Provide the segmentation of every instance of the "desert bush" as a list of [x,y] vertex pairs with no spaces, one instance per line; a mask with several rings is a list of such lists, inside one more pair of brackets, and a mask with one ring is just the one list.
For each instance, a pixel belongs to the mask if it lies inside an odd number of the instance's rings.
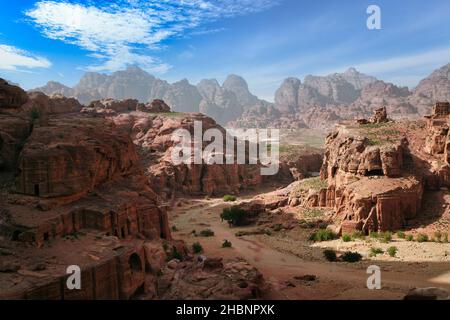
[[444,243],[448,243],[449,242],[448,237],[448,233],[443,233],[443,237],[442,242]]
[[388,248],[387,251],[389,255],[389,256],[394,257],[395,257],[397,252],[398,252],[398,248],[394,246],[392,246]]
[[311,241],[318,242],[324,241],[333,240],[338,238],[336,234],[330,230],[328,229],[321,229],[311,235],[310,238]]
[[331,249],[327,249],[323,251],[324,257],[325,257],[327,261],[333,262],[337,261],[337,256],[335,251]]
[[369,237],[374,239],[378,239],[380,236],[378,232],[376,232],[370,231],[369,233]]
[[32,120],[36,120],[40,118],[41,117],[41,113],[39,109],[35,108],[32,108],[30,111],[30,116]]
[[370,256],[373,257],[377,256],[378,254],[382,254],[385,252],[380,248],[376,248],[372,247],[370,250]]
[[418,234],[416,238],[416,241],[420,243],[424,242],[428,242],[429,239],[427,235],[425,234]]
[[397,234],[397,237],[401,239],[405,239],[406,236],[404,232],[402,231],[397,231],[396,236]]
[[342,259],[343,261],[352,263],[360,261],[362,258],[361,254],[360,254],[357,252],[353,252],[347,251],[342,255]]
[[172,247],[172,249],[170,253],[169,253],[167,257],[167,261],[174,260],[172,259],[177,259],[181,261],[183,258],[181,254],[182,253],[179,253],[176,247]]
[[352,237],[350,235],[346,234],[345,234],[343,235],[342,236],[342,241],[344,242],[348,242],[352,241]]
[[177,230],[178,232],[178,229],[174,224],[172,227],[172,231],[176,232]]
[[228,194],[223,197],[223,201],[228,202],[233,202],[237,200],[236,196],[232,195],[228,195]]
[[381,240],[384,243],[388,243],[392,241],[392,233],[388,231],[386,232],[384,232],[380,234]]
[[210,237],[214,236],[214,232],[210,229],[207,229],[200,231],[200,236],[205,237]]
[[230,248],[232,247],[232,243],[230,241],[226,240],[225,239],[222,245],[223,248]]
[[352,236],[351,234],[353,240],[359,239],[364,240],[365,238],[365,236],[363,232],[358,230],[355,230],[352,234]]
[[406,240],[409,241],[413,241],[414,239],[413,235],[409,234],[410,235],[406,235]]
[[225,208],[223,210],[221,216],[222,221],[224,220],[228,222],[230,226],[240,226],[245,224],[246,211],[242,209],[238,206],[231,206],[233,207]]
[[201,253],[202,251],[203,253],[203,248],[201,244],[198,242],[196,242],[192,244],[192,248],[194,253],[197,254]]

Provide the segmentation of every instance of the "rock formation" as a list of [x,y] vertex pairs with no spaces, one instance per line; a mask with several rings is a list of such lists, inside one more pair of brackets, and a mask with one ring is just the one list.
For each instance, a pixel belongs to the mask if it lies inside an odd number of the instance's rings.
[[[154,114],[142,112],[131,112],[133,113],[120,115],[114,118],[115,123],[129,132],[139,149],[151,183],[160,194],[169,197],[176,193],[191,194],[202,194],[217,195],[229,193],[237,193],[240,189],[258,186],[262,181],[259,165],[251,165],[225,164],[224,165],[186,164],[174,165],[171,159],[172,151],[175,143],[172,139],[172,134],[178,129],[185,129],[192,133],[194,132],[194,122],[197,121],[202,124],[202,133],[208,129],[215,128],[222,132],[225,138],[226,131],[212,119],[201,114]],[[208,144],[204,142],[203,147]]]
[[[59,97],[48,97],[41,93],[33,93],[18,106],[18,100],[11,99],[22,92],[15,87],[7,86],[3,92],[7,110],[12,103],[17,110],[0,115],[0,147],[1,151],[0,168],[0,235],[2,249],[15,251],[13,255],[2,255],[0,270],[0,299],[128,299],[140,296],[157,298],[157,281],[167,256],[177,247],[177,252],[186,255],[184,245],[172,240],[165,207],[151,187],[142,169],[139,156],[130,135],[114,124],[112,120],[102,116],[79,113],[79,103],[70,98]],[[66,270],[71,264],[81,267],[82,290],[69,290],[65,284],[68,276]],[[129,102],[102,101],[92,108],[109,108],[128,111]]]
[[[259,99],[251,93],[245,80],[237,75],[230,75],[221,86],[216,80],[202,80],[197,86],[193,86],[185,79],[171,84],[166,81],[158,79],[135,66],[129,66],[126,70],[107,75],[87,72],[73,89],[55,82],[50,82],[45,86],[34,90],[50,95],[56,93],[76,98],[87,106],[93,101],[110,98],[118,100],[135,99],[144,104],[155,99],[165,100],[175,112],[201,112],[212,117],[223,126],[229,122],[231,126],[276,127],[302,127],[306,125],[312,128],[331,128],[341,119],[365,118],[370,116],[375,108],[385,105],[392,119],[416,119],[423,115],[429,114],[435,101],[449,101],[449,65],[445,65],[420,82],[414,90],[381,81],[373,77],[363,74],[352,68],[342,73],[336,73],[325,76],[306,76],[303,82],[296,78],[287,78],[276,91],[273,104]],[[321,123],[307,118],[310,113],[320,113]],[[255,112],[259,113],[261,117],[255,117]]]
[[448,185],[449,168],[447,156],[448,126],[450,107],[449,103],[437,103],[432,116],[427,117],[427,122],[392,122],[387,119],[386,108],[377,109],[370,120],[359,120],[355,122],[344,122],[338,125],[335,131],[329,134],[326,140],[326,149],[320,177],[322,182],[317,181],[313,183],[307,180],[298,182],[292,188],[288,201],[292,206],[321,207],[333,207],[335,211],[333,219],[337,225],[337,231],[342,234],[351,234],[354,230],[371,231],[392,231],[404,228],[421,213],[423,190],[437,190]]
[[19,87],[12,85],[10,85],[7,81],[0,78],[0,109],[18,108],[26,102],[28,98],[26,92]]
[[216,80],[205,80],[200,82],[198,86],[191,85],[186,79],[172,83],[156,78],[136,66],[128,66],[126,70],[115,72],[110,75],[106,75],[92,72],[87,73],[82,77],[77,85],[71,88],[55,82],[48,82],[45,86],[32,90],[42,92],[49,95],[56,94],[61,94],[68,97],[74,97],[85,105],[89,105],[94,101],[109,99],[118,100],[136,99],[141,103],[146,103],[156,99],[163,100],[170,105],[173,111],[180,112],[201,112],[213,117],[220,123],[224,124],[229,121],[234,120],[241,115],[243,110],[265,102],[251,94],[244,79],[236,75],[230,75],[221,87]]

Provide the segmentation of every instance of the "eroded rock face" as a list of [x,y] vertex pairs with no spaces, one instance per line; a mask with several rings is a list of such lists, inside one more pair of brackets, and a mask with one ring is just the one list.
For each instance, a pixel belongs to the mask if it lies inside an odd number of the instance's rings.
[[[242,189],[257,186],[262,182],[259,165],[249,165],[227,164],[222,165],[216,164],[209,165],[205,163],[201,164],[186,164],[174,165],[172,159],[172,151],[175,143],[172,139],[172,134],[178,129],[185,129],[194,134],[194,121],[201,123],[203,134],[207,129],[216,128],[226,137],[225,129],[216,124],[214,120],[201,114],[188,114],[158,115],[141,112],[127,114],[113,118],[116,124],[130,132],[135,143],[140,150],[148,176],[154,189],[159,191],[161,195],[168,197],[177,193],[218,195],[228,193],[235,193]],[[203,147],[209,144],[204,143]]]
[[199,111],[214,118],[220,123],[227,123],[227,122],[235,119],[241,115],[243,111],[243,107],[240,103],[235,93],[220,86],[216,79],[210,80],[202,80],[197,86],[198,89],[203,98],[200,104]]
[[27,102],[21,106],[21,110],[25,113],[29,115],[33,118],[37,118],[45,115],[50,114],[76,113],[82,110],[82,106],[75,98],[68,98],[63,96],[59,94],[48,96],[40,92],[32,92],[29,94],[29,98]]
[[248,85],[246,81],[241,77],[237,75],[232,74],[227,77],[222,86],[225,89],[232,92],[236,95],[238,102],[243,106],[245,110],[260,103],[260,100],[249,91]]
[[[159,284],[161,291],[161,295],[163,299],[175,299],[179,300],[192,299],[246,300],[260,298],[267,286],[261,273],[256,269],[243,261],[231,261],[226,263],[222,263],[221,259],[209,257],[198,257],[199,259],[191,263],[187,262],[176,263],[173,270],[168,268],[164,270],[164,274]],[[178,279],[171,286],[167,286],[173,279]]]
[[450,101],[450,64],[447,64],[439,69],[435,70],[431,75],[421,81],[418,85],[413,92],[413,96],[411,99],[412,103],[417,106],[423,116],[424,115],[430,114],[432,110],[431,109],[437,101]]
[[450,103],[446,102],[441,102],[436,104],[433,110],[433,115],[426,117],[427,122],[426,126],[427,132],[424,149],[425,152],[437,158],[437,161],[432,162],[433,166],[434,176],[429,176],[427,179],[427,184],[432,189],[437,189],[441,186],[446,186],[447,188],[450,184],[450,143],[449,133],[450,113]]
[[132,142],[128,135],[115,129],[114,124],[104,119],[78,115],[69,117],[53,117],[47,120],[35,124],[32,132],[20,154],[19,165],[20,175],[17,181],[17,191],[25,194],[43,197],[56,197],[87,193],[99,184],[130,173],[134,165],[139,161]]
[[26,92],[17,86],[11,85],[5,80],[0,78],[0,109],[12,109],[21,107],[28,99]]
[[163,100],[157,99],[156,99],[152,101],[152,102],[145,105],[143,107],[137,108],[137,111],[142,111],[152,113],[166,113],[171,112],[171,110],[170,106],[166,104]]
[[13,170],[17,165],[17,158],[21,148],[29,134],[31,129],[31,120],[26,118],[9,115],[4,115],[0,114],[0,171],[8,169]]
[[[342,125],[333,133],[328,136],[326,142],[326,150],[320,178],[327,180],[328,186],[326,190],[321,190],[314,205],[323,206],[334,206],[336,211],[334,218],[340,225],[339,230],[342,234],[351,233],[355,230],[372,231],[391,231],[404,228],[409,220],[415,218],[420,211],[424,186],[422,169],[414,169],[415,163],[412,159],[408,142],[404,136],[397,132],[393,124],[385,124],[386,128],[372,130],[370,125],[363,124],[355,127]],[[380,110],[379,119],[385,119],[385,112]]]

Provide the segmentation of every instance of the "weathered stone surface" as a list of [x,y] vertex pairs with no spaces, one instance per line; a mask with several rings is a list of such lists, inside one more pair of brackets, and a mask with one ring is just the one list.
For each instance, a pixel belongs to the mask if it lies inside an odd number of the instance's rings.
[[115,130],[113,123],[100,118],[91,118],[84,116],[63,117],[54,117],[45,122],[36,124],[21,153],[19,163],[20,175],[17,179],[17,191],[25,194],[43,197],[56,197],[87,193],[99,184],[130,173],[138,159],[133,143],[127,134]]
[[12,108],[12,109],[21,107],[28,99],[26,92],[17,86],[11,85],[5,80],[0,78],[0,109],[8,109]]
[[[260,298],[267,286],[260,272],[249,264],[243,261],[232,261],[222,264],[219,259],[211,257],[206,257],[205,261],[178,264],[177,270],[164,269],[164,274],[161,280],[165,280],[166,284],[160,282],[158,287],[162,289],[160,293],[163,299],[177,300],[196,299],[220,299],[243,300]],[[167,285],[167,282],[171,282],[174,277],[178,281],[173,281],[172,285]]]
[[17,159],[19,152],[30,132],[31,128],[31,121],[26,118],[10,115],[4,115],[0,114],[0,171],[6,169],[14,169],[17,165]]
[[[115,124],[129,131],[132,135],[134,142],[142,152],[148,176],[154,189],[159,191],[161,195],[168,197],[176,193],[218,195],[228,193],[235,193],[242,189],[260,185],[262,181],[258,165],[218,164],[186,164],[174,165],[171,156],[175,143],[172,139],[172,134],[178,129],[185,129],[192,133],[194,132],[194,122],[199,121],[202,125],[202,133],[211,128],[216,128],[226,136],[225,129],[216,124],[214,120],[201,114],[178,114],[171,115],[163,114],[159,115],[137,112],[126,116],[122,115],[114,118]],[[203,143],[204,148],[209,143]]]
[[449,291],[443,288],[429,287],[427,288],[417,288],[411,289],[408,293],[404,298],[404,300],[450,300],[450,295]]
[[89,104],[88,109],[96,110],[98,113],[104,112],[109,113],[113,112],[120,113],[132,111],[135,111],[138,105],[138,100],[132,99],[119,100],[109,99],[100,100],[94,101]]
[[33,92],[29,94],[29,99],[21,108],[24,113],[29,115],[32,118],[38,118],[45,115],[50,114],[77,113],[82,110],[82,106],[76,99],[72,98],[67,98],[59,94],[48,96],[40,92]]
[[171,108],[164,101],[159,99],[156,99],[149,103],[143,106],[138,106],[137,111],[140,111],[154,113],[166,113],[171,112]]

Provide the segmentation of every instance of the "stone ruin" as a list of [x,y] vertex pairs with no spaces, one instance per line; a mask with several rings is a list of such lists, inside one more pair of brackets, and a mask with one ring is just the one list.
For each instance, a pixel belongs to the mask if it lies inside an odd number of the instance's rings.
[[446,116],[450,115],[450,102],[437,102],[434,108],[433,109],[433,116],[436,117]]
[[389,122],[389,120],[387,116],[387,112],[386,107],[381,107],[381,108],[374,110],[374,112],[373,116],[369,119],[357,119],[356,122],[361,125],[370,124],[377,124]]

